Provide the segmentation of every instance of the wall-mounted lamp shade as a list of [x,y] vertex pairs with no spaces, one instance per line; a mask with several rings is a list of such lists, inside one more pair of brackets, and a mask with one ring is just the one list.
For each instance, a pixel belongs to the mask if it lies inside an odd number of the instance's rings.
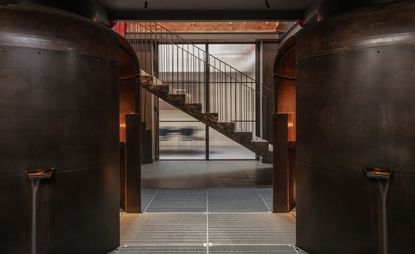
[[394,170],[388,168],[374,167],[372,168],[365,168],[363,169],[368,178],[380,180],[389,180],[391,177],[394,171]]
[[43,180],[48,179],[48,180],[52,178],[55,172],[55,169],[53,168],[40,168],[36,169],[26,170],[24,172],[29,181],[36,180]]

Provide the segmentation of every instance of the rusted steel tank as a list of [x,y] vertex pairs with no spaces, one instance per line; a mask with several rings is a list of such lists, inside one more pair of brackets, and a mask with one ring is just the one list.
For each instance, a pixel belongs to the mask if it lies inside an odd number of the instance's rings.
[[384,167],[396,171],[391,179],[387,201],[387,250],[391,253],[411,253],[415,239],[415,80],[415,1],[401,1],[393,3],[372,4],[365,6],[353,6],[352,11],[341,8],[324,16],[321,21],[306,28],[297,36],[297,157],[296,173],[297,185],[297,244],[311,253],[355,253],[374,254],[383,249],[379,183],[375,180],[370,180],[361,169],[368,167]]
[[24,174],[25,169],[54,168],[52,179],[41,180],[37,195],[37,227],[35,235],[37,253],[105,253],[119,245],[119,95],[118,36],[110,30],[83,17],[56,9],[30,5],[2,5],[0,9],[0,190],[0,248],[2,253],[30,253],[31,243],[32,190],[30,180]]

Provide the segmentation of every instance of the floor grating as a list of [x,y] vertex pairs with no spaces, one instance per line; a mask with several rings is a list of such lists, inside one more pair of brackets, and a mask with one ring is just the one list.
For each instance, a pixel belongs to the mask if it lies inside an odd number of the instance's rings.
[[262,199],[266,204],[269,209],[272,210],[273,202],[272,200],[273,198],[272,188],[257,188],[258,193]]
[[119,250],[114,252],[113,254],[145,254],[152,253],[150,254],[157,253],[163,254],[166,253],[183,253],[202,254],[206,254],[207,252],[206,247],[200,246],[126,246],[124,247],[120,247]]
[[149,205],[146,211],[150,213],[153,212],[205,212],[207,208],[206,205],[206,195],[205,190],[199,189],[161,189],[157,191],[155,196]]
[[295,223],[293,219],[290,219],[290,215],[275,214],[269,213],[250,213],[232,214],[229,213],[225,214],[209,214],[209,241],[214,244],[226,245],[227,244],[291,244],[295,243]]
[[[218,212],[223,213],[232,212],[267,212],[271,211],[272,205],[272,188],[213,188],[211,189],[144,189],[142,196],[142,206],[143,212],[208,212]],[[206,204],[209,203],[209,210]]]
[[294,247],[295,241],[295,217],[291,214],[274,214],[269,211],[272,206],[272,188],[234,188],[230,189],[220,188],[214,189],[147,189],[143,191],[142,202],[144,213],[140,214],[128,214],[124,213],[121,217],[121,231],[120,238],[122,247],[112,252],[114,254],[158,253],[162,254],[167,253],[249,253],[306,254]]
[[146,211],[146,207],[147,209],[149,205],[150,204],[157,193],[158,191],[158,189],[142,189],[141,206],[143,211]]
[[281,254],[298,254],[298,253],[294,246],[290,245],[219,245],[217,246],[213,246],[209,248],[209,253],[233,253],[256,254],[264,254],[268,253]]
[[222,213],[231,212],[268,212],[269,210],[267,206],[263,201],[258,193],[255,188],[250,188],[244,189],[209,189],[207,190],[209,202],[209,212],[224,212]]
[[120,236],[122,245],[131,245],[136,246],[140,245],[151,246],[193,246],[198,245],[202,246],[206,241],[207,236],[206,225],[206,215],[199,213],[191,214],[149,213],[147,214],[126,214],[121,217],[121,231]]
[[259,254],[301,254],[294,246],[290,245],[215,245],[210,247],[200,246],[124,246],[113,252],[113,254],[137,254],[158,253],[162,254],[169,253],[185,253],[202,254],[210,253],[214,254],[227,253]]

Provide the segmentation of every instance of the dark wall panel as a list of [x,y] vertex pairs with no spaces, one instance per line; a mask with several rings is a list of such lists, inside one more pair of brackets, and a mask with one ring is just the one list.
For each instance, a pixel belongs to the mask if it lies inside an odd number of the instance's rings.
[[415,128],[415,85],[414,61],[415,57],[415,21],[414,17],[415,5],[413,1],[365,8],[327,19],[304,30],[298,37],[298,65],[297,110],[298,122],[296,179],[297,177],[297,244],[311,253],[323,254],[344,253],[363,254],[378,253],[381,245],[381,219],[380,196],[378,184],[368,179],[362,171],[363,167],[387,167],[396,170],[390,185],[387,207],[388,217],[389,253],[413,253],[413,243],[415,239]]
[[[72,15],[50,9],[9,6],[0,8],[0,204],[0,253],[30,253],[32,201],[31,186],[24,174],[24,170],[53,166],[57,171],[52,181],[40,184],[37,201],[37,253],[105,253],[119,245],[119,163],[118,86],[118,67],[116,57],[116,37],[111,31]],[[87,49],[96,41],[100,41],[92,50]],[[76,26],[83,27],[75,33]],[[60,30],[54,30],[57,22]]]

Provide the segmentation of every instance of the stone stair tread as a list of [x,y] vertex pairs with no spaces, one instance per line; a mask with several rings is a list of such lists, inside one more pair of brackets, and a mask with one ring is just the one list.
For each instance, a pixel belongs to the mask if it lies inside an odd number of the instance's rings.
[[235,131],[235,123],[231,122],[219,122],[215,124],[217,125],[216,126],[222,130],[229,135],[233,135]]
[[269,141],[265,140],[263,140],[253,139],[252,142],[255,143],[264,143],[269,144]]
[[218,113],[201,113],[202,116],[210,122],[214,122],[217,123],[218,121]]
[[267,161],[272,160],[272,152],[268,150],[269,145],[268,141],[260,139],[254,139],[253,132],[235,131],[236,127],[235,122],[219,122],[219,117],[218,113],[202,113],[202,103],[186,103],[186,94],[169,94],[170,87],[169,85],[161,84],[156,78],[149,75],[147,76],[140,77],[141,83],[144,88],[158,97],[163,99],[170,104],[179,108],[190,114],[197,119],[207,124],[214,129],[220,132],[244,146],[261,156]]
[[172,101],[173,104],[176,103],[180,105],[184,105],[185,103],[186,96],[183,94],[167,94],[167,99],[171,101]]
[[184,105],[192,111],[201,113],[202,109],[202,104],[200,103],[187,103]]
[[269,151],[268,146],[269,146],[269,142],[268,141],[260,140],[253,140],[252,139],[251,144],[256,147],[261,151],[257,153],[259,153],[264,154],[268,152]]
[[165,92],[167,92],[168,94],[169,90],[169,86],[167,85],[146,85],[142,84],[142,86],[144,86],[149,89],[158,90]]
[[239,131],[235,131],[235,134],[240,135],[252,135],[252,132],[247,132]]
[[241,142],[250,142],[252,140],[253,136],[252,132],[245,132],[235,131],[234,134],[235,137],[239,139],[240,139]]

